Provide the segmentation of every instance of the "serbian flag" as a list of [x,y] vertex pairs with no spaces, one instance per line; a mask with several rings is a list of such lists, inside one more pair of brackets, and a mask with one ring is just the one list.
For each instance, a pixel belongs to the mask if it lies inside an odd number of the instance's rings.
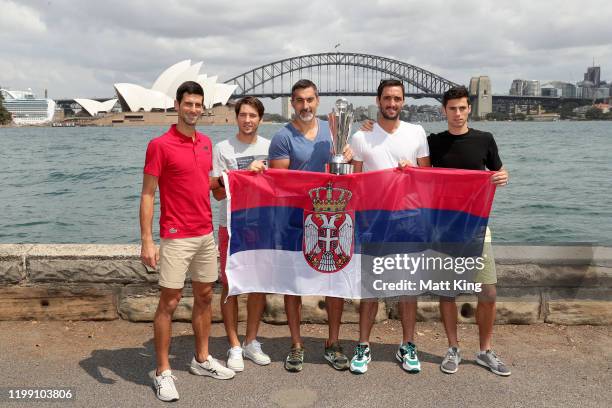
[[226,271],[230,295],[255,292],[301,295],[317,295],[347,298],[362,298],[361,281],[361,263],[371,244],[402,243],[468,242],[482,245],[496,187],[490,181],[492,172],[449,169],[411,168],[391,169],[340,176],[334,174],[270,169],[260,173],[245,171],[232,171],[224,175],[227,196],[229,244]]

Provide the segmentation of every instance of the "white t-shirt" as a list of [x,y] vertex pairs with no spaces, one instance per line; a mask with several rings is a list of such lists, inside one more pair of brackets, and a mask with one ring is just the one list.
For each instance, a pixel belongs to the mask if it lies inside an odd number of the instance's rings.
[[[215,178],[221,176],[222,172],[229,170],[236,170],[247,169],[250,164],[255,160],[261,160],[266,161],[268,157],[268,152],[270,144],[269,140],[260,136],[257,136],[256,142],[252,144],[244,144],[235,137],[220,142],[213,147],[213,169],[212,174]],[[226,200],[220,201],[220,213],[219,226],[226,226],[227,218]]]
[[388,133],[375,123],[372,132],[357,131],[352,137],[350,142],[354,160],[363,162],[363,172],[397,167],[400,160],[408,160],[415,166],[417,166],[417,158],[421,158],[429,156],[429,151],[427,139],[425,131],[422,126],[408,123],[402,121],[394,133]]

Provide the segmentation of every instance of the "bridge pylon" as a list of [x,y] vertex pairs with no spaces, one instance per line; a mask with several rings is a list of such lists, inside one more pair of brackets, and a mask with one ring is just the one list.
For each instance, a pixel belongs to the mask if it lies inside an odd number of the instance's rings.
[[478,118],[485,118],[487,114],[492,113],[492,100],[493,98],[491,90],[491,82],[489,76],[480,76],[478,77],[472,77],[470,81],[469,92],[472,105],[471,116]]

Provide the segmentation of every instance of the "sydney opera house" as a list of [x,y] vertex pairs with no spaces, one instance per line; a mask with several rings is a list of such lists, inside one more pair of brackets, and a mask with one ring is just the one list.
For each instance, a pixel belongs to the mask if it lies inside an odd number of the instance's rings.
[[[184,60],[173,65],[161,73],[150,88],[130,83],[115,83],[114,88],[118,98],[105,101],[99,101],[81,98],[73,100],[89,115],[97,118],[91,123],[112,125],[125,124],[157,124],[176,121],[176,113],[174,113],[174,102],[177,88],[184,82],[189,80],[198,82],[204,88],[204,105],[208,112],[205,118],[210,122],[227,122],[226,118],[232,118],[227,113],[228,109],[219,106],[226,104],[237,86],[217,83],[217,76],[209,76],[200,73],[202,62],[191,64],[191,60]],[[117,113],[116,115],[102,115],[100,114]]]
[[229,85],[217,82],[217,76],[209,76],[200,72],[203,62],[192,64],[190,60],[184,60],[173,65],[161,73],[149,88],[134,83],[114,83],[116,98],[104,101],[80,98],[74,100],[87,115],[93,117],[88,123],[92,125],[105,126],[128,125],[167,125],[176,122],[176,113],[174,107],[174,102],[177,88],[184,82],[189,80],[198,82],[204,88],[204,103],[205,111],[201,120],[200,124],[222,124],[233,123],[235,119],[231,108],[226,105],[237,85]]
[[207,110],[218,104],[225,105],[237,86],[217,83],[217,76],[209,76],[199,73],[203,62],[191,64],[191,60],[185,60],[175,64],[164,71],[155,81],[150,89],[132,83],[118,83],[113,85],[123,112],[139,112],[164,111],[174,108],[174,101],[177,88],[184,82],[190,80],[198,82],[204,88],[204,105]]
[[110,113],[113,109],[117,103],[118,99],[112,99],[102,102],[94,100],[81,98],[75,98],[75,102],[81,106],[90,116],[95,116],[101,113]]

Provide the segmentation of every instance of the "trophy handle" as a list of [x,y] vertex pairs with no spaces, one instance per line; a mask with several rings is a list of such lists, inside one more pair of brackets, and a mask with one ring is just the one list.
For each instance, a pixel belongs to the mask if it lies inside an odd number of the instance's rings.
[[336,116],[333,111],[330,113],[328,113],[328,123],[330,131],[330,135],[332,140],[332,147],[335,148],[334,143],[335,138],[336,134]]

